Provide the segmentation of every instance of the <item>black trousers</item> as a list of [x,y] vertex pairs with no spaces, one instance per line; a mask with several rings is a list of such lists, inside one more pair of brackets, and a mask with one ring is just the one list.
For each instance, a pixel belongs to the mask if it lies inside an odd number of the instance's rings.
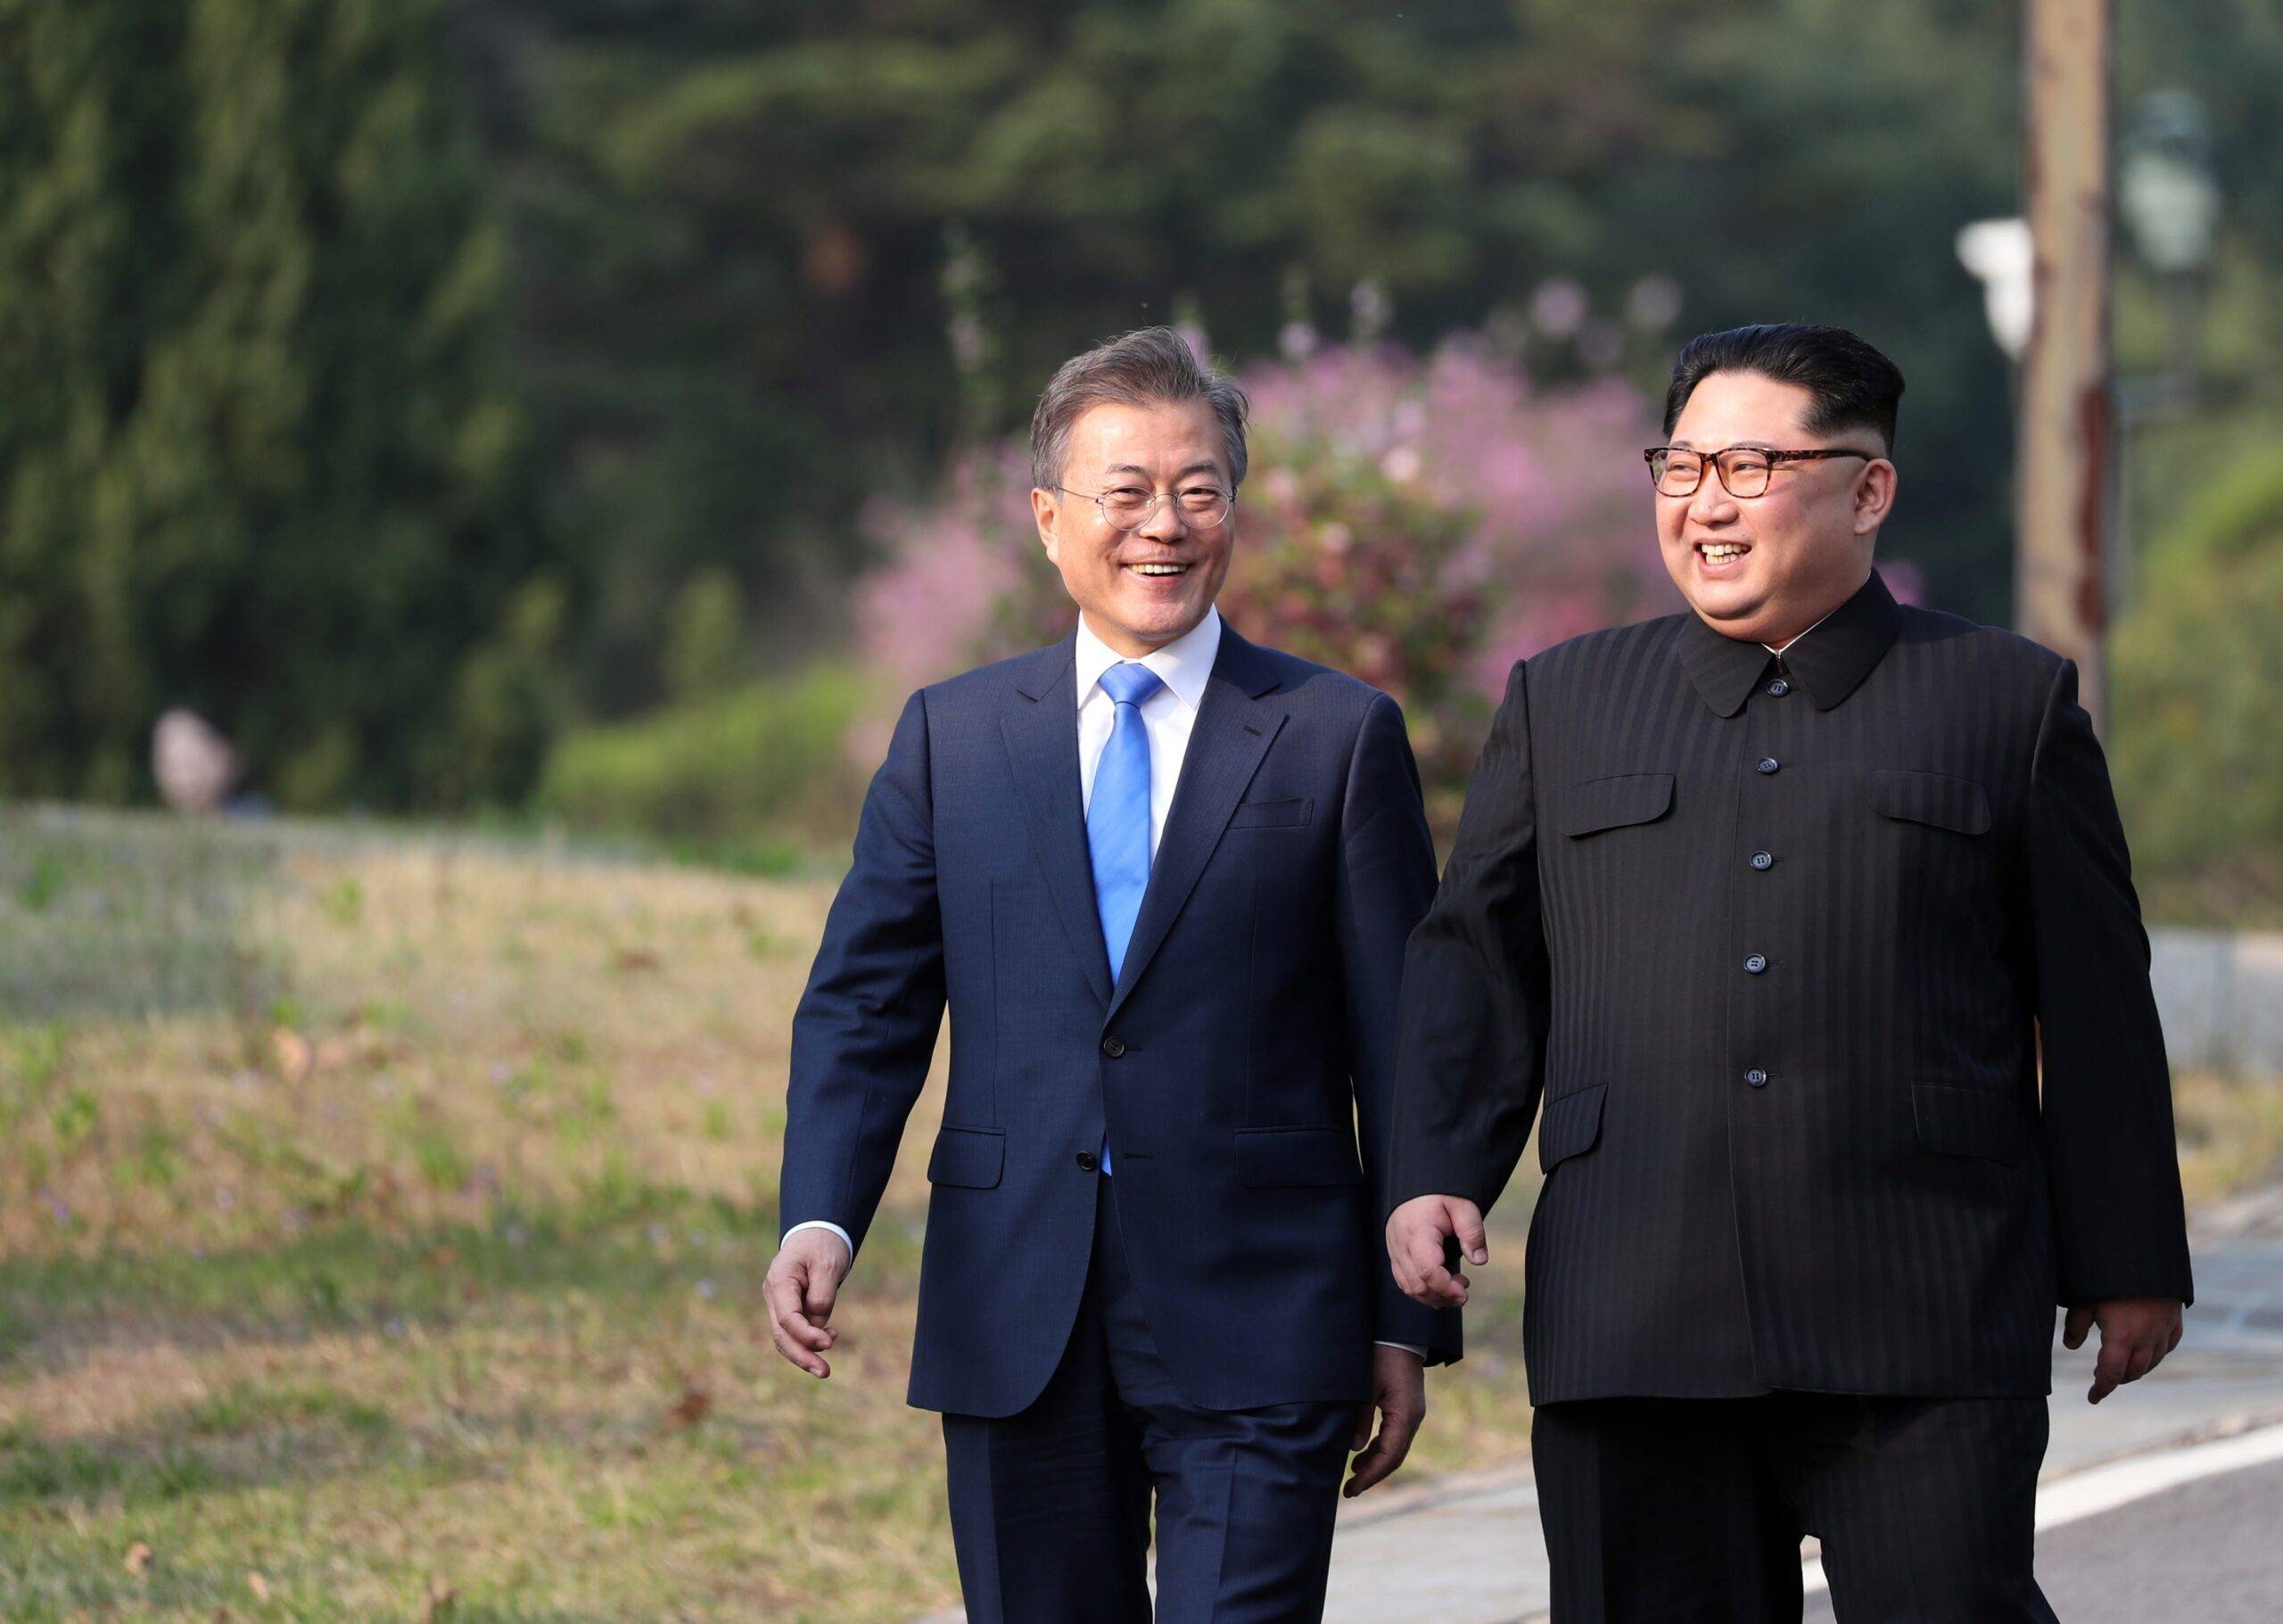
[[1545,1405],[1535,1413],[1532,1449],[1551,1566],[1553,1624],[1748,1624],[1801,1619],[1801,1537],[1817,1535],[1839,1624],[1990,1624],[2055,1619],[2032,1576],[2035,1482],[2048,1437],[2043,1398],[1919,1399],[1783,1393],[1739,1399],[1611,1399]]
[[1150,1624],[1147,1565],[1152,1496],[1157,1505],[1158,1624],[1316,1624],[1323,1612],[1338,1494],[1357,1406],[1348,1403],[1298,1403],[1222,1413],[1191,1406],[1174,1385],[1147,1327],[1126,1265],[1112,1177],[1102,1177],[1088,1282],[1076,1323],[1058,1367],[1038,1400],[1011,1418],[944,1415],[950,1510],[959,1570],[969,1624]]

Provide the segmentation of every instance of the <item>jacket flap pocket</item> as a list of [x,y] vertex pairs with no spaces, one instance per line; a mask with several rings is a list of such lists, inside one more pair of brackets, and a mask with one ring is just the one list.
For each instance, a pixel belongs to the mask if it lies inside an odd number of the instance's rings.
[[945,1126],[940,1131],[928,1164],[927,1177],[931,1183],[973,1188],[993,1188],[1000,1183],[1003,1166],[1004,1134],[1002,1130]]
[[1241,802],[1235,809],[1228,823],[1229,828],[1301,826],[1309,822],[1312,807],[1312,798],[1301,798]]
[[1239,1183],[1249,1187],[1360,1184],[1364,1180],[1352,1129],[1343,1126],[1238,1129],[1234,1134]]
[[1875,770],[1870,776],[1871,798],[1875,810],[1888,817],[1926,824],[1968,835],[1986,834],[1990,825],[1990,812],[1982,786],[1972,780],[1946,775],[1907,770]]
[[1567,836],[1578,837],[1613,828],[1648,822],[1665,815],[1673,803],[1674,774],[1659,772],[1619,775],[1591,780],[1572,787],[1564,794],[1561,828]]
[[1994,1090],[1916,1083],[1911,1089],[1916,1136],[1926,1149],[1941,1154],[1982,1158],[2011,1166],[2021,1158],[2024,1125],[2021,1106],[2010,1094]]
[[1545,1102],[1538,1132],[1539,1161],[1542,1172],[1550,1172],[1557,1163],[1591,1149],[1598,1140],[1606,1086],[1598,1085]]

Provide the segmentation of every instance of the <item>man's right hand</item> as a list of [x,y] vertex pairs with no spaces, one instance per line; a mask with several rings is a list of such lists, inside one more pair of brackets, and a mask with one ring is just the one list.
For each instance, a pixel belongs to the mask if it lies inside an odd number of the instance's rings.
[[1471,1200],[1457,1196],[1429,1195],[1412,1199],[1395,1208],[1388,1222],[1386,1238],[1393,1278],[1406,1296],[1431,1308],[1448,1308],[1465,1304],[1471,1283],[1467,1276],[1445,1266],[1446,1239],[1455,1237],[1464,1259],[1477,1265],[1488,1263],[1487,1238],[1481,1210]]
[[828,1378],[831,1367],[821,1356],[837,1342],[837,1332],[828,1323],[839,1286],[853,1261],[846,1245],[828,1228],[809,1228],[787,1236],[766,1274],[764,1293],[774,1345],[785,1358],[818,1379]]

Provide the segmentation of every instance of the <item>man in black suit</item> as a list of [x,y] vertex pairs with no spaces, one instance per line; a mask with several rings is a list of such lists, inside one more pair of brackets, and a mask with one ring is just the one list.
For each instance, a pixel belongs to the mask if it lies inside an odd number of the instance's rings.
[[1389,697],[1343,674],[1244,640],[1214,607],[1232,557],[1246,456],[1244,396],[1162,326],[1132,334],[1067,362],[1043,393],[1034,424],[1034,513],[1042,542],[1081,612],[1073,636],[914,694],[868,796],[853,853],[795,1021],[781,1199],[785,1237],[766,1283],[777,1347],[812,1375],[828,1375],[836,1297],[877,1208],[948,1005],[952,1046],[943,1125],[935,1140],[910,1401],[944,1413],[953,1543],[972,1624],[1133,1624],[1152,1617],[1145,1569],[1155,1500],[1159,1624],[1304,1624],[1321,1616],[1343,1461],[1353,1447],[1352,1495],[1395,1471],[1424,1411],[1423,1364],[1458,1356],[1458,1315],[1406,1301],[1380,1263],[1385,1135],[1404,942],[1432,895],[1435,859],[1400,711]]
[[2066,1306],[2069,1345],[2102,1331],[2093,1402],[2152,1368],[2177,1342],[2190,1283],[2167,1074],[2126,845],[2072,664],[2021,637],[1895,603],[1871,561],[1894,499],[1898,369],[1853,334],[1787,324],[1697,338],[1675,367],[1661,446],[1648,451],[1662,557],[1693,611],[1565,642],[1513,668],[1436,902],[1407,947],[1391,1160],[1390,1262],[1401,1285],[1424,1304],[1465,1300],[1457,1253],[1487,1261],[1481,1216],[1510,1179],[1536,1117],[1544,1183],[1528,1241],[1525,1339],[1555,1621],[1798,1619],[1801,1536],[1817,1533],[1842,1620],[2050,1620],[2032,1571],[2034,1484],[2046,1442],[2054,1305]]

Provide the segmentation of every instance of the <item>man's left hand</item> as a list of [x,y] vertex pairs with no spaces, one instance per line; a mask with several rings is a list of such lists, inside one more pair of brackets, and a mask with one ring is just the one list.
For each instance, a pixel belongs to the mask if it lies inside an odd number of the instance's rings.
[[[1374,1397],[1359,1408],[1350,1448],[1356,1452],[1351,1464],[1351,1476],[1342,1490],[1344,1497],[1355,1497],[1390,1476],[1403,1463],[1427,1411],[1422,1358],[1406,1349],[1381,1344],[1374,1347]],[[1380,1419],[1377,1437],[1372,1436],[1374,1412]]]
[[2064,1330],[2064,1344],[2073,1351],[2083,1344],[2090,1328],[2097,1323],[2102,1333],[2089,1402],[2098,1405],[2119,1386],[2139,1380],[2159,1364],[2182,1340],[2182,1302],[2161,1298],[2116,1298],[2069,1307]]

